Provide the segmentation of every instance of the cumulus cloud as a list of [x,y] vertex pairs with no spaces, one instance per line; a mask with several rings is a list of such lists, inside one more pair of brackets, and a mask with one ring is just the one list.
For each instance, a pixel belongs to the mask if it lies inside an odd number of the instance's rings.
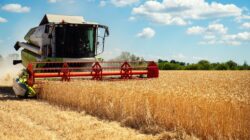
[[26,13],[30,11],[30,7],[24,6],[21,5],[16,3],[17,4],[7,4],[2,7],[2,10],[9,11],[7,12],[21,13]]
[[53,3],[62,2],[66,2],[71,4],[76,2],[75,1],[75,0],[48,0],[49,3]]
[[101,0],[99,4],[100,7],[102,7],[106,6],[107,2],[108,1]]
[[242,15],[235,18],[236,23],[237,22],[241,22],[245,20],[249,20],[250,18],[250,16],[248,15]]
[[130,16],[128,20],[131,21],[135,21],[137,19],[135,17],[131,16],[131,18]]
[[152,28],[148,27],[146,28],[145,28],[141,31],[143,32],[138,33],[137,36],[137,37],[144,38],[148,38],[146,39],[153,38],[154,37],[156,33],[155,32]]
[[223,24],[217,23],[214,23],[210,24],[206,27],[194,26],[187,29],[186,33],[189,35],[198,35],[202,36],[202,40],[199,43],[199,44],[204,45],[215,45],[219,44],[233,46],[238,46],[242,44],[243,43],[250,41],[250,32],[241,32],[234,34],[228,34],[228,28],[226,28]]
[[217,23],[211,23],[213,24],[209,24],[208,27],[206,27],[194,26],[187,29],[186,33],[190,35],[195,35],[202,34],[206,33],[204,34],[226,34],[228,29],[229,28],[226,28],[223,24]]
[[48,0],[49,3],[54,3],[58,2],[58,0]]
[[235,34],[231,34],[223,36],[224,40],[233,40],[246,41],[250,41],[250,32],[242,32]]
[[246,22],[242,24],[242,27],[246,29],[250,29],[250,22]]
[[134,4],[135,3],[139,2],[139,0],[111,0],[110,2],[114,5],[118,7],[122,7]]
[[181,53],[176,54],[172,55],[172,58],[176,60],[181,60],[186,58],[186,56]]
[[3,23],[8,22],[7,19],[0,17],[0,23]]
[[188,34],[192,35],[201,34],[205,32],[207,30],[205,28],[198,26],[195,26],[188,28],[186,32]]
[[242,16],[242,9],[233,4],[223,4],[215,2],[209,3],[204,0],[164,0],[161,2],[153,0],[149,0],[137,7],[133,8],[132,13],[136,15],[139,15],[145,17],[153,22],[168,25],[187,25],[189,22],[189,20],[207,19],[210,18],[233,17]]
[[214,24],[210,24],[206,30],[207,33],[213,33],[211,34],[215,33],[222,34],[226,34],[228,29],[229,28],[227,28],[222,24],[216,23],[212,23]]

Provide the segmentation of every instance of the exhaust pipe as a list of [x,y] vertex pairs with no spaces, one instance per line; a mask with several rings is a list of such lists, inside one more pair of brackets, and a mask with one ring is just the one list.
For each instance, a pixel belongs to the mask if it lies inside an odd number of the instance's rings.
[[22,63],[22,60],[13,60],[13,65],[18,65],[16,64]]

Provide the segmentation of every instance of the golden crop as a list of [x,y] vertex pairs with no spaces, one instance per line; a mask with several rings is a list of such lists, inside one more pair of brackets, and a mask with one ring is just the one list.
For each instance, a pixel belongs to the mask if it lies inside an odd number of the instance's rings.
[[250,139],[250,71],[167,71],[160,73],[160,78],[156,79],[144,80],[116,81],[89,81],[85,80],[81,81],[63,82],[48,81],[42,84],[41,92],[39,98],[43,99],[56,104],[67,106],[80,110],[84,110],[88,113],[105,119],[118,121],[127,126],[142,130],[146,133],[156,133],[162,130],[170,130],[183,129],[189,134],[194,134],[199,137],[209,139],[213,138],[218,139]]
[[71,110],[59,107],[52,106],[47,103],[35,101],[36,100],[8,100],[0,95],[0,139],[3,140],[108,140],[112,139],[117,140],[154,140],[163,137],[141,134],[131,129],[126,128],[122,127],[116,122],[112,122],[102,121],[97,118],[87,115],[83,112],[79,113]]

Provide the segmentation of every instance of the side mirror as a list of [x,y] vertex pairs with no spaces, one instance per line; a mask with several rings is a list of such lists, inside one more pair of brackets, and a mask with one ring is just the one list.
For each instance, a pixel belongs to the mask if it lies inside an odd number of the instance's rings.
[[99,27],[105,29],[105,34],[104,32],[105,36],[109,36],[109,30],[108,26],[103,25],[99,25]]
[[22,60],[13,60],[13,65],[18,65],[16,64],[22,63]]
[[105,29],[105,36],[109,36],[109,28],[107,26]]
[[[102,25],[98,25],[99,28],[97,29],[103,29],[102,30],[100,33],[99,30],[98,30],[98,34],[102,34],[104,36],[100,36],[98,35],[97,47],[102,46],[101,50],[102,49],[100,52],[97,52],[96,50],[96,55],[98,55],[104,52],[104,49],[105,37],[109,36],[109,30],[108,26]],[[99,40],[100,38],[100,42]]]
[[18,51],[20,47],[19,45],[19,41],[18,43],[17,41],[14,47],[16,51]]

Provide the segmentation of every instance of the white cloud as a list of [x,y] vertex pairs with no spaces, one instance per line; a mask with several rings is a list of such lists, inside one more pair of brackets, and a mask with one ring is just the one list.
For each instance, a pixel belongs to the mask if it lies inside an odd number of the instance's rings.
[[49,3],[54,3],[58,2],[58,0],[48,0]]
[[139,33],[138,32],[137,37],[144,38],[149,38],[147,39],[154,37],[156,33],[155,32],[152,28],[146,27],[148,28],[145,28],[142,30],[143,31]]
[[139,0],[111,0],[111,3],[116,6],[118,7],[122,7],[134,4],[135,3],[139,2]]
[[206,27],[194,26],[187,29],[186,33],[192,35],[205,34],[203,33],[208,34],[226,34],[228,29],[222,24],[218,23],[211,23],[213,24],[209,24],[208,27]]
[[197,60],[209,60],[207,58],[196,56],[192,56],[192,59]]
[[137,19],[135,17],[131,16],[131,18],[130,16],[128,20],[131,21],[135,21]]
[[139,15],[145,17],[153,22],[168,25],[174,24],[175,25],[186,25],[188,24],[190,20],[205,19],[211,18],[232,17],[237,17],[242,15],[242,9],[233,4],[223,4],[215,2],[209,3],[204,0],[164,0],[161,2],[154,0],[151,0],[147,1],[143,4],[135,8],[133,8],[132,13],[136,15]]
[[8,22],[7,19],[0,17],[0,23],[3,23]]
[[108,1],[101,0],[99,4],[100,7],[102,7],[106,6],[107,2]]
[[202,38],[205,40],[215,40],[216,38],[216,36],[214,35],[206,35]]
[[186,56],[185,56],[181,53],[176,54],[172,55],[172,58],[176,60],[181,60],[186,58]]
[[236,36],[237,39],[245,41],[250,41],[250,32],[240,32],[242,33],[238,33]]
[[214,24],[210,24],[207,29],[207,32],[214,33],[224,34],[228,32],[227,31],[228,29],[222,24],[216,23],[212,23]]
[[242,22],[244,20],[249,20],[250,18],[250,16],[248,15],[242,15],[235,18],[236,23],[237,22]]
[[223,39],[226,40],[233,40],[246,41],[250,41],[250,32],[242,32],[235,34],[231,34],[223,36]]
[[246,29],[250,29],[250,22],[246,22],[241,25],[241,26]]
[[232,46],[240,46],[242,43],[239,41],[228,41],[224,43],[227,45]]
[[3,10],[10,12],[19,13],[26,13],[30,11],[30,7],[19,5],[21,4],[7,4],[3,6],[2,9]]
[[201,45],[217,45],[217,44],[233,46],[238,46],[242,44],[243,43],[250,41],[250,32],[240,32],[236,34],[228,34],[228,28],[226,28],[223,24],[217,23],[211,23],[213,24],[209,24],[207,27],[203,27],[197,26],[191,27],[187,29],[186,33],[190,35],[199,35],[203,37],[203,39],[198,43]]
[[179,25],[181,26],[186,25],[189,23],[187,22],[182,18],[180,17],[174,17],[170,14],[166,13],[145,13],[145,17],[146,15],[152,22],[160,24],[169,25]]
[[191,35],[200,34],[204,33],[206,29],[202,27],[198,26],[194,26],[189,28],[188,29],[186,32],[186,33]]
[[71,3],[69,4],[75,3],[75,0],[48,0],[49,3],[53,3],[64,2]]

